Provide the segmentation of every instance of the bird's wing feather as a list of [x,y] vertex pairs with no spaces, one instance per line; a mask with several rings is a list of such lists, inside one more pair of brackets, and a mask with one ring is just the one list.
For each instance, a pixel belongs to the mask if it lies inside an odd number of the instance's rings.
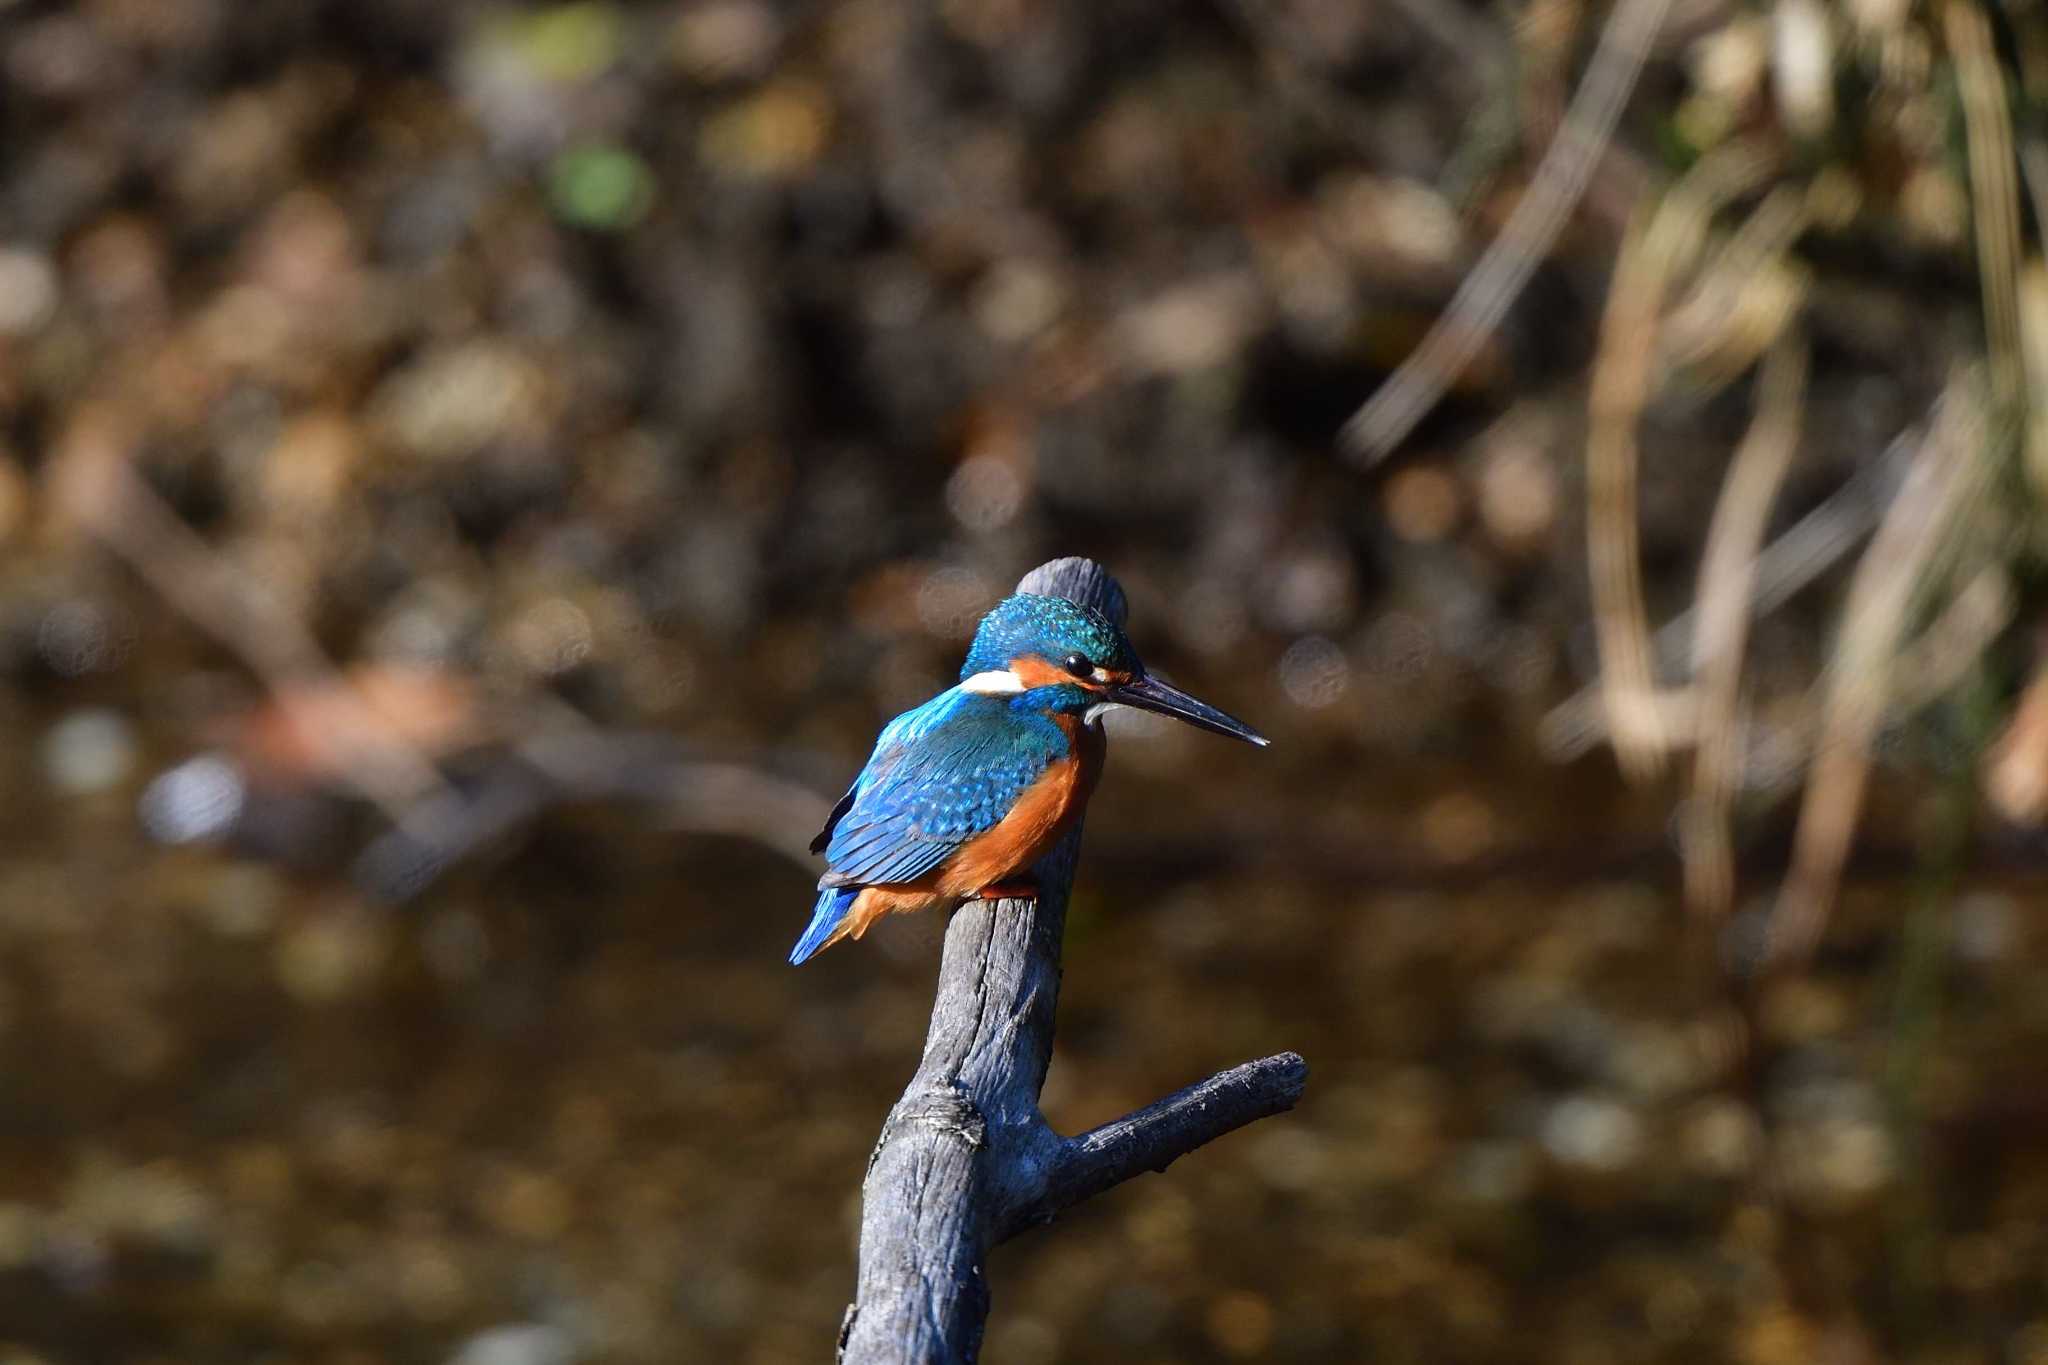
[[857,781],[838,801],[828,816],[822,828],[809,844],[809,851],[814,854],[825,852],[836,827],[851,808],[858,792]]
[[1053,722],[1012,712],[1005,699],[952,690],[894,720],[884,732],[826,841],[829,884],[894,884],[912,881],[935,868],[967,840],[995,826],[1049,766],[1065,752],[1065,737]]
[[832,809],[820,831],[808,846],[811,853],[826,852],[840,823],[853,807],[863,788],[892,761],[904,738],[906,730],[929,724],[934,717],[927,717],[924,713],[938,711],[941,703],[946,703],[958,693],[958,689],[952,689],[917,708],[896,717],[882,730],[870,760]]

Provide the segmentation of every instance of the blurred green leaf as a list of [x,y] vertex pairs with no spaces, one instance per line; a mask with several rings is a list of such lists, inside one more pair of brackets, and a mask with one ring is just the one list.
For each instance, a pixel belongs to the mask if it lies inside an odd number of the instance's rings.
[[518,26],[517,44],[531,69],[548,79],[566,83],[588,80],[604,73],[617,59],[624,41],[624,19],[616,6],[597,0],[582,0],[542,10],[523,19]]
[[576,226],[607,231],[629,227],[640,220],[652,201],[654,186],[653,172],[642,159],[629,150],[609,143],[567,149],[555,158],[549,170],[548,187],[550,202],[558,217]]

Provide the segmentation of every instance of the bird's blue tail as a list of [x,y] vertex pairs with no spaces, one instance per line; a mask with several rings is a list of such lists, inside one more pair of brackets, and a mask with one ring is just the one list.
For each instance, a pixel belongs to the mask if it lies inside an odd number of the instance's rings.
[[790,954],[790,965],[800,965],[826,945],[842,925],[861,889],[857,887],[829,887],[821,890],[809,926]]

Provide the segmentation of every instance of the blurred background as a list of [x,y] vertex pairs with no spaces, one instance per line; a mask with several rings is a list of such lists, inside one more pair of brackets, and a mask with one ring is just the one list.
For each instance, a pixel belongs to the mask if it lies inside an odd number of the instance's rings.
[[950,684],[976,617],[1040,560],[1086,553],[1121,576],[1147,660],[1274,737],[1269,752],[1119,716],[1072,910],[1049,1118],[1077,1132],[1238,1060],[1293,1047],[1312,1064],[1307,1101],[1000,1251],[987,1361],[2048,1361],[2041,818],[2048,809],[2048,696],[2030,690],[2038,632],[2031,517],[2048,463],[2047,17],[2037,0],[1243,0],[429,3],[424,0],[3,0],[0,36],[0,1357],[29,1362],[821,1361],[849,1296],[863,1162],[920,1049],[942,924],[908,919],[790,970],[817,868],[802,848],[887,717]]

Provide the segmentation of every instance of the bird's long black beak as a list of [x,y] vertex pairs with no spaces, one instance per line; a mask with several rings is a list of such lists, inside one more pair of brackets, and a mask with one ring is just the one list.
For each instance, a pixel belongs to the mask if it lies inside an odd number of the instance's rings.
[[1270,742],[1244,723],[1182,691],[1153,677],[1142,676],[1130,682],[1110,689],[1108,696],[1116,703],[1173,717],[1202,729],[1262,746]]

